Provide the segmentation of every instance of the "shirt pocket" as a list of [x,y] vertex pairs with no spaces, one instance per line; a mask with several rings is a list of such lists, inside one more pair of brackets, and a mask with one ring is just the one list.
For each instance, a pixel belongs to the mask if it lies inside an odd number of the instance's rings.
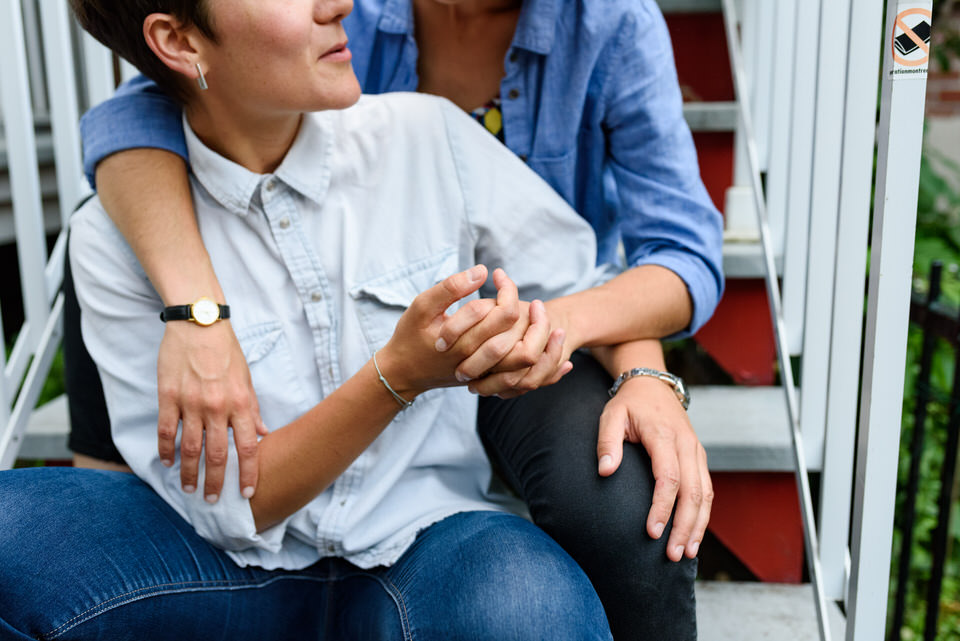
[[575,149],[571,149],[566,151],[557,153],[545,152],[540,152],[529,155],[526,159],[526,164],[535,172],[552,184],[551,179],[558,179],[571,172],[576,158]]
[[455,248],[450,248],[420,260],[402,266],[353,286],[348,292],[354,302],[358,320],[371,353],[383,347],[391,337],[400,318],[416,296],[459,270],[458,257]]
[[295,370],[287,338],[280,321],[267,321],[238,329],[236,334],[249,368],[262,419],[271,430],[283,427],[307,411],[312,404]]

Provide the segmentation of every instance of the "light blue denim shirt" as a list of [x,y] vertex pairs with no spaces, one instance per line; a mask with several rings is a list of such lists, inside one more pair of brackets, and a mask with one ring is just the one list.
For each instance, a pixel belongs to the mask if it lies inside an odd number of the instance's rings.
[[[657,264],[669,268],[685,281],[695,310],[687,334],[697,330],[710,318],[722,292],[722,220],[702,184],[691,134],[684,120],[669,35],[661,13],[653,0],[525,0],[513,41],[505,59],[501,93],[506,144],[583,216],[596,231],[600,263],[618,263],[617,246],[622,239],[629,265]],[[361,86],[366,93],[417,90],[417,53],[410,0],[355,0],[354,10],[344,21]],[[89,112],[82,121],[86,169],[90,178],[96,163],[110,153],[133,147],[159,147],[186,156],[177,107],[147,81],[141,78],[120,89],[116,97]]]
[[[192,165],[191,187],[201,233],[231,309],[231,322],[247,359],[264,421],[272,430],[283,427],[318,403],[360,369],[391,336],[398,319],[415,296],[443,278],[476,263],[505,268],[525,298],[549,298],[594,286],[605,278],[596,264],[593,231],[556,193],[466,115],[443,99],[417,94],[369,95],[348,110],[309,114],[283,162],[271,176],[254,174],[206,148],[184,123]],[[161,465],[156,445],[157,407],[156,361],[164,326],[158,317],[163,305],[133,253],[95,198],[72,218],[70,255],[81,309],[83,338],[101,374],[115,443],[129,465],[208,540],[228,551],[237,564],[301,569],[326,556],[340,556],[362,567],[392,564],[424,527],[458,511],[485,509],[523,511],[516,501],[488,492],[492,472],[476,432],[476,397],[462,388],[432,389],[399,415],[326,491],[281,523],[257,534],[249,502],[240,495],[236,454],[231,443],[223,494],[215,506],[180,490],[179,459],[171,469]]]

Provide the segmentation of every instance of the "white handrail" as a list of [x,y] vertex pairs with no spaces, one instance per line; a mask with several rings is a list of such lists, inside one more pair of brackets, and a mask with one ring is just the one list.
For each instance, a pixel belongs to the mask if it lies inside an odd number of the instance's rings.
[[819,555],[813,504],[809,483],[802,436],[799,429],[797,396],[790,363],[790,355],[783,318],[778,280],[770,234],[756,148],[753,142],[753,124],[744,79],[744,67],[738,39],[736,13],[733,0],[723,0],[724,18],[726,29],[731,68],[740,111],[740,124],[744,137],[766,271],[765,278],[783,387],[792,439],[796,480],[798,487],[804,530],[804,540],[810,577],[813,590],[821,641],[830,641],[831,637]]
[[[50,312],[46,284],[43,279],[46,262],[46,248],[35,141],[33,113],[29,100],[29,87],[20,2],[0,2],[0,59],[3,63],[3,71],[0,75],[0,99],[2,103],[8,149],[17,151],[8,155],[16,239],[25,249],[18,254],[25,313],[29,324],[26,338],[27,352],[32,353],[39,342],[41,330]],[[14,373],[20,369],[21,363],[11,358]],[[7,386],[15,386],[15,382],[7,379]]]
[[57,170],[56,174],[62,227],[66,229],[71,212],[89,190],[83,178],[80,141],[76,133],[79,120],[79,109],[72,52],[69,7],[61,0],[41,0],[40,10],[43,29],[46,80],[51,100],[50,115],[55,159]]
[[853,466],[862,337],[863,300],[875,137],[876,98],[879,80],[877,75],[880,59],[878,34],[883,26],[877,0],[852,0],[848,47],[847,81],[841,155],[842,159],[838,220],[836,226],[837,248],[833,279],[833,317],[831,323],[829,377],[820,501],[820,548],[826,594],[829,598],[846,601],[849,581],[849,540]]
[[786,236],[789,240],[784,249],[783,310],[790,354],[799,356],[803,340],[803,326],[808,250],[807,240],[810,203],[816,87],[816,58],[809,54],[820,46],[819,21],[821,2],[814,0],[797,0],[793,30],[798,34],[794,54],[791,131],[786,224]]
[[[906,350],[923,126],[926,79],[911,66],[903,77],[894,76],[894,49],[892,41],[900,3],[896,0],[888,0],[883,45],[883,67],[876,185],[871,248],[866,330],[857,453],[851,558],[852,556],[847,641],[873,641],[884,637],[889,581]],[[909,3],[910,8],[932,9],[931,1]]]
[[[113,54],[87,37],[83,48],[92,66],[75,66],[73,51],[74,35],[66,3],[59,0],[41,0],[37,6],[30,2],[30,21],[25,21],[21,1],[0,2],[0,93],[12,197],[14,225],[25,317],[8,359],[0,353],[0,469],[13,465],[28,419],[39,396],[60,341],[63,303],[59,293],[66,251],[66,229],[69,215],[88,190],[82,175],[79,136],[78,78],[86,78],[89,93],[96,99],[108,96],[113,90]],[[31,107],[31,78],[36,95],[49,96],[49,113],[41,113],[43,122],[50,121],[52,135],[62,231],[48,257],[35,128],[38,116]],[[33,52],[28,61],[26,35],[39,42],[36,8],[40,8],[39,23],[42,27],[43,55]],[[37,64],[41,58],[45,63],[45,74]]]

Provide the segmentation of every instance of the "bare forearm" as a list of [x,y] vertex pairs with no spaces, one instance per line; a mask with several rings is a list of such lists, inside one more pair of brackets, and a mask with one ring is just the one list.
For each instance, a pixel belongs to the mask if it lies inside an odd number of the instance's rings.
[[611,376],[615,378],[624,372],[637,367],[645,367],[658,370],[666,370],[661,342],[655,339],[644,339],[611,346],[595,347],[591,351],[594,356],[603,366]]
[[570,349],[618,344],[634,340],[665,337],[682,330],[689,325],[693,311],[692,302],[683,280],[672,271],[656,265],[646,265],[630,269],[601,286],[550,301],[546,304],[551,319],[557,318],[566,331]]
[[174,305],[192,302],[203,295],[223,301],[223,294],[197,226],[186,169],[182,158],[172,153],[156,149],[133,149],[109,156],[98,165],[96,178],[103,207],[127,240],[165,304]]
[[265,437],[260,443],[260,464],[259,481],[251,506],[258,530],[263,530],[279,522],[305,505],[329,486],[377,437],[395,416],[400,408],[379,381],[372,362],[368,362],[362,369],[328,397],[300,418]]

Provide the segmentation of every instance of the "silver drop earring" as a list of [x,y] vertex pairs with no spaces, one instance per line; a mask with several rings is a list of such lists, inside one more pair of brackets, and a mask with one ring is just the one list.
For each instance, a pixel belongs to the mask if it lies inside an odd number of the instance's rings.
[[197,69],[199,76],[198,74],[197,82],[201,90],[207,90],[208,86],[200,64],[199,62],[195,64]]

